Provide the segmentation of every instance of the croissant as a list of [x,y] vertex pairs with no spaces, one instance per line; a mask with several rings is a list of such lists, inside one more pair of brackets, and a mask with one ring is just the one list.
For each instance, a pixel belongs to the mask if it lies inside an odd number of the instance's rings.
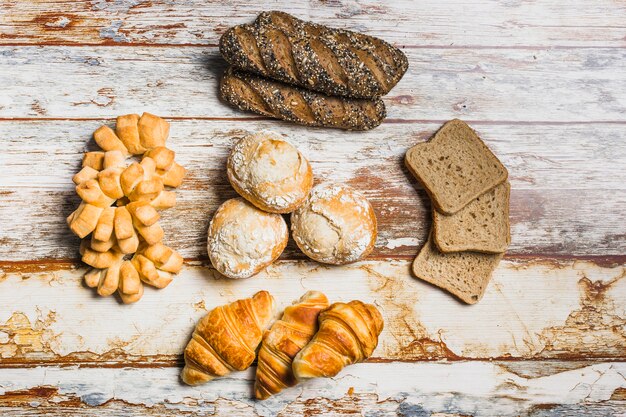
[[181,374],[182,381],[190,385],[196,385],[205,383],[217,377],[224,376],[235,370],[243,370],[249,367],[256,357],[256,350],[261,341],[263,333],[268,327],[274,315],[274,299],[267,291],[259,291],[251,298],[239,300],[232,303],[215,308],[198,322],[190,340],[184,351],[185,366]]
[[317,377],[332,377],[338,374],[345,366],[363,361],[372,354],[378,343],[378,338],[383,328],[384,323],[380,313],[374,305],[368,304],[356,300],[348,303],[335,303],[319,315],[319,329],[309,344],[300,351],[293,361],[292,370],[297,380],[304,380]]
[[322,292],[310,291],[301,297],[299,301],[293,305],[286,308],[281,319],[274,323],[270,330],[264,335],[263,340],[258,356],[258,363],[254,388],[256,399],[266,399],[270,396],[276,394],[285,388],[294,386],[296,382],[292,370],[292,362],[297,353],[309,342],[317,330],[317,322],[319,313],[328,307],[329,303],[327,298]]

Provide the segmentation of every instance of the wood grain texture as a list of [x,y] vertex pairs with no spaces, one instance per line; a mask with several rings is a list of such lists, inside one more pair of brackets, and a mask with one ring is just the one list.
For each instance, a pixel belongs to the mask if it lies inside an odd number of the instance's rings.
[[[241,0],[136,0],[44,1],[10,0],[0,2],[0,255],[0,414],[11,416],[182,416],[189,415],[318,416],[603,416],[626,415],[626,170],[626,70],[626,3],[621,1],[395,0],[273,1],[263,7],[287,11],[301,17],[379,36],[405,50],[411,70],[385,100],[390,118],[380,127],[366,134],[302,128],[235,111],[217,100],[217,81],[225,66],[215,46],[228,26],[252,21],[260,6]],[[70,177],[79,169],[81,153],[94,147],[89,137],[95,128],[121,114],[145,111],[171,118],[171,145],[189,171],[176,207],[162,215],[168,241],[189,260],[184,270],[165,291],[148,290],[140,303],[125,307],[114,298],[99,298],[80,283],[84,269],[77,260],[78,241],[68,232],[64,219],[77,204]],[[338,179],[363,191],[374,204],[381,228],[376,250],[368,261],[338,269],[306,261],[292,244],[281,259],[258,277],[237,281],[223,279],[208,264],[205,250],[207,222],[218,205],[235,194],[225,179],[225,158],[233,142],[243,134],[265,129],[287,135],[310,159],[318,182]],[[378,304],[387,324],[371,361],[348,368],[334,379],[310,381],[266,402],[252,401],[253,369],[203,387],[185,387],[178,382],[183,348],[197,320],[213,307],[251,294],[260,289],[271,290],[282,308],[310,289],[324,290],[332,300],[360,299]],[[404,151],[429,137],[444,121],[455,117],[469,121],[509,170],[512,187],[511,208],[512,244],[479,305],[467,307],[438,289],[411,277],[409,265],[431,226],[427,196],[402,166]]]
[[[439,127],[439,123],[415,123],[407,125],[386,124],[372,131],[358,134],[321,129],[308,129],[283,123],[260,121],[243,125],[236,121],[194,120],[173,120],[169,144],[177,153],[177,160],[190,171],[181,188],[177,190],[178,206],[162,214],[166,239],[187,258],[206,259],[206,231],[211,215],[223,201],[236,195],[225,177],[226,158],[234,142],[249,131],[274,130],[294,142],[310,160],[317,183],[332,180],[347,183],[364,192],[373,204],[379,220],[379,237],[373,257],[414,257],[430,229],[430,203],[423,190],[404,167],[403,156],[408,148],[429,138]],[[510,256],[623,256],[626,252],[626,213],[620,208],[626,205],[626,171],[620,168],[626,165],[626,139],[612,124],[527,127],[514,124],[488,124],[474,123],[474,127],[508,169],[512,186],[511,201],[512,241],[509,251]],[[96,147],[90,135],[103,121],[0,121],[0,132],[4,145],[1,161],[7,175],[0,176],[0,243],[0,261],[77,259],[78,239],[72,236],[64,220],[78,204],[71,177],[78,171],[83,151]],[[292,243],[283,258],[303,257]]]
[[106,416],[185,416],[189,415],[272,416],[345,416],[360,415],[381,417],[392,416],[524,416],[589,415],[599,416],[618,415],[625,410],[626,401],[611,398],[626,386],[626,363],[599,363],[571,369],[560,369],[559,363],[528,363],[525,368],[532,372],[542,368],[542,375],[530,376],[516,373],[504,363],[476,362],[451,363],[381,364],[358,364],[344,369],[337,377],[330,379],[315,379],[286,390],[266,401],[256,401],[251,398],[254,368],[199,387],[183,386],[178,381],[179,368],[109,369],[44,368],[3,370],[0,376],[0,413],[13,416],[54,415],[81,416],[96,412]]
[[139,304],[123,306],[113,297],[101,298],[80,283],[84,269],[2,274],[1,286],[12,290],[0,292],[0,367],[27,367],[48,364],[80,364],[86,366],[151,366],[177,364],[197,320],[215,307],[250,295],[261,289],[269,291],[275,297],[279,310],[290,304],[308,290],[323,290],[331,301],[348,301],[355,299],[375,303],[384,315],[385,325],[373,361],[404,361],[482,359],[601,359],[626,360],[626,305],[622,302],[626,297],[626,265],[606,268],[582,261],[556,263],[538,260],[533,262],[503,262],[496,271],[483,299],[475,306],[464,305],[442,291],[410,276],[410,261],[371,261],[343,267],[325,267],[313,262],[285,261],[275,264],[259,275],[245,280],[228,280],[209,267],[188,265],[164,291],[148,289]]
[[[622,69],[626,57],[626,49],[596,48],[570,49],[443,49],[406,49],[410,67],[404,77],[385,99],[389,120],[446,120],[457,116],[469,120],[561,123],[583,121],[589,122],[608,121],[626,124],[626,104],[621,93],[626,89],[626,72]],[[215,47],[137,47],[131,48],[109,47],[0,47],[0,84],[4,86],[0,101],[0,118],[79,118],[112,117],[142,108],[162,116],[191,117],[222,117],[255,118],[254,114],[237,111],[220,102],[217,93],[217,83],[225,65]]]
[[[488,47],[515,46],[551,47],[608,46],[623,47],[626,28],[623,18],[626,7],[621,1],[590,2],[582,0],[564,2],[556,0],[529,2],[500,0],[488,2],[478,0],[460,1],[423,0],[418,3],[408,0],[385,2],[367,0],[309,1],[298,2],[279,0],[267,4],[263,8],[287,11],[299,17],[338,27],[361,31],[400,45],[420,46],[425,45],[442,47],[455,46]],[[0,11],[0,43],[18,43],[41,44],[53,43],[76,44],[216,44],[228,26],[251,22],[260,11],[259,5],[242,0],[220,1],[187,0],[174,2],[163,0],[81,1],[77,2],[12,0],[1,2]]]

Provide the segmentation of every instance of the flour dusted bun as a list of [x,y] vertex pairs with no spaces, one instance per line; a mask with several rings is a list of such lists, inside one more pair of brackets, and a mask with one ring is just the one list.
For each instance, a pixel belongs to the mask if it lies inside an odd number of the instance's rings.
[[235,190],[243,197],[262,210],[274,213],[287,213],[291,212],[302,204],[306,198],[312,186],[313,181],[311,168],[308,161],[294,146],[272,133],[263,132],[246,136],[234,146],[228,159],[227,170],[229,180]]
[[242,198],[235,198],[226,201],[218,209],[209,225],[207,246],[209,256],[213,266],[222,274],[231,278],[247,278],[257,273],[272,263],[283,252],[288,240],[288,231],[286,223],[281,215],[264,212],[255,207]]
[[303,205],[291,214],[291,226],[294,239],[301,250],[309,257],[319,262],[333,264],[344,264],[356,261],[365,257],[373,249],[377,234],[377,224],[375,214],[371,205],[362,195],[350,187],[338,184],[323,184],[315,187]]

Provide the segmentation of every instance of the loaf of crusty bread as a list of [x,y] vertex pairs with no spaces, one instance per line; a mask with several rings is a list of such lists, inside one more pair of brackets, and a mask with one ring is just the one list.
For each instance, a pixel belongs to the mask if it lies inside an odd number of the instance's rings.
[[351,31],[331,28],[321,25],[303,21],[283,12],[261,12],[254,24],[236,26],[228,30],[220,39],[220,51],[225,60],[235,67],[330,95],[372,99],[387,94],[402,77],[408,68],[408,60],[400,50],[377,38]]
[[385,106],[382,100],[351,99],[327,96],[323,94],[310,91],[229,68],[225,73],[220,83],[220,95],[223,100],[244,111],[252,111],[259,114],[308,126],[329,127],[350,130],[367,130],[378,126],[386,116]]

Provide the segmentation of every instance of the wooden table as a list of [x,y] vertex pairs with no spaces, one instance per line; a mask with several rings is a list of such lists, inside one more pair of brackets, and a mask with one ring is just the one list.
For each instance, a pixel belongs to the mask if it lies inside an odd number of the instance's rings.
[[[154,1],[134,0],[52,1],[5,0],[0,3],[0,410],[2,416],[58,415],[81,416],[282,415],[428,416],[433,415],[621,415],[626,411],[626,2],[613,0],[539,1],[274,1],[259,7],[244,1]],[[250,22],[263,7],[291,12],[298,16],[382,37],[405,50],[411,69],[386,99],[389,117],[382,126],[366,133],[304,128],[235,111],[217,101],[216,83],[225,66],[217,50],[219,36],[231,25]],[[225,157],[236,138],[265,128],[286,135],[310,158],[317,181],[338,180],[355,186],[370,198],[378,215],[380,236],[369,260],[345,267],[328,267],[307,261],[291,243],[281,260],[253,279],[235,281],[219,277],[208,263],[205,246],[208,221],[219,203],[235,195],[225,176]],[[69,233],[64,219],[78,203],[71,181],[85,150],[94,148],[91,132],[121,114],[146,111],[164,116],[172,123],[169,144],[190,173],[178,193],[179,205],[162,215],[167,241],[187,258],[184,270],[166,290],[149,290],[136,305],[122,306],[114,297],[98,298],[80,282],[85,269],[78,259],[78,239]],[[249,295],[262,288],[271,291],[282,308],[310,288],[322,290],[333,300],[359,299],[377,304],[384,314],[385,328],[378,348],[369,362],[349,367],[335,378],[306,383],[262,403],[250,398],[254,369],[195,388],[179,383],[182,350],[197,320],[213,307]],[[512,243],[479,305],[466,307],[445,293],[412,277],[408,268],[430,229],[430,204],[424,192],[402,165],[407,148],[430,137],[443,122],[456,116],[469,122],[510,170]]]

